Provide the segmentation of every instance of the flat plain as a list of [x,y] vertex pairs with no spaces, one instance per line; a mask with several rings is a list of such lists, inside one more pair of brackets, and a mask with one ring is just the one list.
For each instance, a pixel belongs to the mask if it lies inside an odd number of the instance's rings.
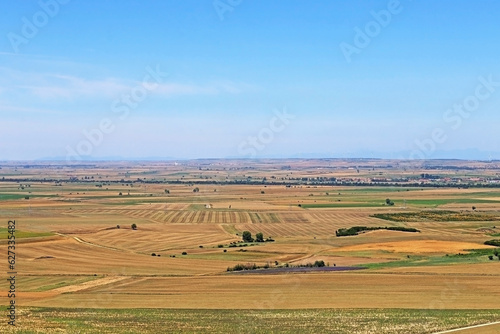
[[[8,162],[0,164],[0,217],[2,221],[0,243],[7,250],[7,220],[16,220],[16,285],[17,330],[12,330],[4,320],[0,325],[0,331],[37,332],[178,332],[255,332],[428,333],[500,320],[498,306],[500,266],[497,247],[484,244],[489,240],[500,239],[500,190],[498,186],[500,163],[450,161],[424,164],[377,160],[288,160],[266,161],[197,160],[180,162],[102,162],[68,165],[57,162],[33,164]],[[351,271],[317,271],[266,273],[273,268],[307,267],[322,261],[326,268],[356,267]],[[353,236],[337,236],[336,231],[362,225],[366,229]],[[249,231],[254,239],[261,232],[265,242],[242,241],[243,231]],[[254,263],[261,270],[227,271],[240,265],[251,267]],[[7,293],[1,293],[0,305],[8,305]],[[1,290],[9,290],[4,280]]]

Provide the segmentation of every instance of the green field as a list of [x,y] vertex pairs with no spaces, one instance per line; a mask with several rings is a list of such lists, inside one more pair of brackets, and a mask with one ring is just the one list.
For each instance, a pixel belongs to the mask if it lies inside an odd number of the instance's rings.
[[[491,263],[494,265],[499,262],[499,258],[495,257],[491,260],[487,257],[490,255],[494,255],[495,249],[480,249],[476,250],[470,250],[468,253],[452,254],[444,256],[418,256],[413,255],[406,259],[397,261],[369,264],[362,265],[370,269],[393,268],[403,267],[430,266],[462,264]],[[496,249],[500,251],[500,248]]]
[[440,210],[435,210],[431,211],[408,212],[394,213],[373,214],[372,217],[397,222],[409,222],[432,221],[436,222],[457,221],[496,221],[500,219],[497,215],[489,214],[474,213]]
[[433,333],[437,331],[493,322],[500,320],[500,310],[422,310],[400,309],[317,309],[295,310],[187,310],[165,309],[107,309],[20,308],[18,312],[17,326],[15,330],[8,328],[4,320],[0,325],[0,330],[4,333],[117,333],[341,333],[414,334]]
[[383,207],[383,202],[359,202],[355,203],[343,202],[337,202],[333,203],[327,203],[301,204],[301,207],[305,209],[309,209],[332,208],[358,208],[356,207],[362,208],[367,207],[365,208],[374,207]]
[[[15,230],[14,236],[18,239],[23,238],[27,238],[42,237],[55,235],[52,233],[44,233],[32,232]],[[7,239],[10,234],[7,228],[0,227],[0,240]]]

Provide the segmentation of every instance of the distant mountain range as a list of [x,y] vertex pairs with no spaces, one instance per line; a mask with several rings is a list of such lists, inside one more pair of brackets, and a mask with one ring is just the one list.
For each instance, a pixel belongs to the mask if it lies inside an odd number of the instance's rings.
[[[377,159],[401,159],[405,160],[412,159],[419,155],[412,156],[412,151],[380,152],[365,150],[357,150],[352,152],[342,153],[300,153],[288,155],[286,154],[276,154],[258,155],[252,159],[285,159],[289,158],[296,159],[310,159],[333,158],[347,158],[352,159],[356,158]],[[436,151],[424,156],[426,160],[437,159],[480,160],[485,161],[496,160],[500,160],[500,152],[483,151],[476,149],[459,149],[461,150]],[[197,159],[199,158],[188,157],[157,156],[137,157],[113,156],[82,156],[81,161],[159,161],[190,160]],[[249,157],[238,155],[233,155],[222,157],[198,157],[201,159],[250,159]],[[32,161],[66,161],[66,156],[56,156],[52,157],[44,157]],[[0,159],[5,161],[10,159]]]

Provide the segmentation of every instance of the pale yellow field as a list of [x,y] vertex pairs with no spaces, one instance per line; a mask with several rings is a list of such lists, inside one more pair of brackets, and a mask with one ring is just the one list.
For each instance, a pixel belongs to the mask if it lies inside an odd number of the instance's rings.
[[265,308],[288,309],[315,308],[363,308],[482,309],[497,308],[500,289],[497,284],[491,284],[498,276],[452,274],[442,275],[417,273],[413,274],[351,273],[330,273],[322,274],[252,275],[203,276],[179,278],[171,277],[132,277],[70,294],[56,294],[49,296],[45,293],[40,293],[44,298],[38,298],[36,293],[21,294],[22,305],[46,306],[59,305],[65,307],[88,307],[109,308],[113,307],[128,308],[142,307],[240,309],[260,309]]
[[[470,253],[472,249],[493,249],[483,243],[500,231],[500,220],[451,222],[431,221],[401,223],[370,217],[375,213],[393,213],[443,209],[470,211],[473,204],[479,212],[500,216],[500,192],[495,189],[393,188],[311,186],[196,184],[208,176],[221,183],[226,178],[279,180],[291,177],[358,177],[355,170],[348,169],[349,163],[333,168],[319,168],[310,162],[296,161],[291,170],[283,170],[271,164],[256,164],[251,171],[237,165],[201,167],[197,165],[152,164],[148,166],[113,164],[95,169],[33,170],[24,177],[94,177],[95,183],[32,183],[32,187],[20,190],[17,182],[0,182],[0,193],[14,197],[0,201],[0,215],[4,221],[15,218],[17,230],[25,232],[51,232],[54,236],[19,238],[16,247],[16,268],[18,272],[18,303],[22,306],[39,306],[97,308],[195,308],[211,309],[290,308],[403,308],[498,309],[500,260],[488,260],[486,255],[468,258],[457,255]],[[259,265],[303,265],[322,260],[331,266],[369,266],[359,271],[261,275],[226,273],[227,268],[240,264],[255,263]],[[393,226],[417,228],[420,233],[380,230],[349,237],[335,237],[335,230],[354,226],[381,227]],[[245,246],[229,247],[231,243],[239,241],[245,229],[254,234],[260,232],[276,241]],[[143,178],[159,180],[189,180],[192,184],[104,183],[108,180],[123,180],[129,181]],[[395,173],[406,175],[409,171],[364,168],[364,174]],[[1,169],[4,174],[20,176],[19,170]],[[384,204],[387,197],[397,204],[390,207]],[[0,305],[8,302],[4,292],[0,297]],[[8,240],[1,239],[0,243],[4,248]]]
[[380,243],[371,243],[359,245],[346,246],[338,248],[337,251],[357,251],[372,250],[387,251],[401,253],[421,254],[422,253],[453,253],[462,252],[467,253],[467,249],[478,249],[489,248],[493,249],[496,247],[484,245],[478,245],[477,243],[430,240],[414,240],[410,241],[404,241]]

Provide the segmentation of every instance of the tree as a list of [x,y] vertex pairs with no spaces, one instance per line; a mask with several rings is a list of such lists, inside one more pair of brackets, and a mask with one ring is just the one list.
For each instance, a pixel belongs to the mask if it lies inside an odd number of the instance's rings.
[[255,240],[252,237],[251,232],[248,231],[244,231],[242,235],[242,240],[245,242],[252,242]]
[[199,193],[199,188],[197,187],[193,189],[193,192],[197,193],[198,191]]
[[387,204],[385,205],[390,205],[391,206],[395,204],[393,203],[395,202],[391,201],[388,197],[385,202]]
[[259,242],[264,242],[264,240],[263,233],[260,233],[260,232],[256,234],[256,240],[254,241]]
[[165,189],[165,193],[168,194],[170,194],[170,191],[167,189]]
[[315,267],[325,267],[325,264],[323,260],[318,260],[312,265]]
[[259,242],[265,242],[266,240],[264,238],[263,233],[260,232],[256,234],[256,241]]
[[137,229],[137,226],[134,222],[131,226],[132,229],[135,230]]

